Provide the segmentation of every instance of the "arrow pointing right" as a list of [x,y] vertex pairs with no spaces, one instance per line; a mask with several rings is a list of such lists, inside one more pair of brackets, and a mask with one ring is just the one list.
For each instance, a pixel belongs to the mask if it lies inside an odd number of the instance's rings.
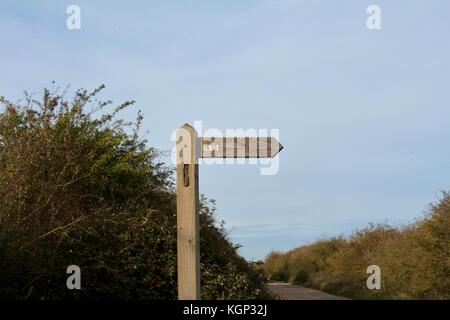
[[201,137],[201,157],[204,158],[272,158],[280,152],[283,148],[283,147],[276,138],[270,137]]

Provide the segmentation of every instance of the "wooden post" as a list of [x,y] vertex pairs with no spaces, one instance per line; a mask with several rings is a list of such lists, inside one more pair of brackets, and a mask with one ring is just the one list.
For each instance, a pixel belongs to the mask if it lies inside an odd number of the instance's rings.
[[199,194],[198,171],[198,158],[272,158],[284,148],[274,137],[235,137],[231,138],[209,137],[198,138],[196,130],[189,124],[185,124],[177,130],[176,154],[177,168],[177,248],[178,270],[178,300],[200,300],[200,246],[199,223]]
[[178,270],[178,300],[196,300],[200,299],[200,265],[199,220],[199,193],[198,174],[199,142],[196,131],[192,126],[186,124],[177,130],[177,146],[176,150],[177,154],[177,248]]

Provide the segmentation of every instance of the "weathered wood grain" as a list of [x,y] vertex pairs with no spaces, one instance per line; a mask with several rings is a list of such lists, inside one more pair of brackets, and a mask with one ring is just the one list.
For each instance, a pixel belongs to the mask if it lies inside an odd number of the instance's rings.
[[278,141],[278,140],[272,137],[200,137],[201,157],[204,158],[272,158],[282,150],[283,146]]
[[191,126],[186,124],[177,130],[177,240],[178,278],[178,300],[196,300],[200,299],[200,257],[199,234],[199,199],[198,166],[197,161],[199,148],[196,130]]

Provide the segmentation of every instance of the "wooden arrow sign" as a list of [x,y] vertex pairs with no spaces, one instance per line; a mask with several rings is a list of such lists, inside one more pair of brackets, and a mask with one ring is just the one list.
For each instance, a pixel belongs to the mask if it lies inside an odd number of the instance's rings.
[[204,158],[272,158],[280,152],[283,148],[283,147],[278,140],[272,137],[236,137],[232,138],[216,137],[200,137],[201,157]]

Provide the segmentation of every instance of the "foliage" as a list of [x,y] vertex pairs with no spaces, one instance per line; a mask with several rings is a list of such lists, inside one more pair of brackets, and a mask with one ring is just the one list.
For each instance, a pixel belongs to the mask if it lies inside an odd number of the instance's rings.
[[[138,137],[142,121],[141,112],[133,123],[117,119],[117,114],[135,102],[126,102],[107,112],[106,108],[112,105],[112,101],[97,101],[96,96],[105,86],[101,86],[90,93],[81,89],[75,92],[72,99],[66,100],[67,92],[45,90],[41,99],[25,94],[25,100],[13,103],[1,97],[0,127],[0,299],[176,299],[176,196],[173,186],[173,171],[161,161],[157,150],[147,146],[147,141]],[[215,223],[213,203],[203,198],[201,213],[201,255],[204,297],[210,299],[254,299],[267,297],[264,276],[237,254],[236,247],[229,241],[223,228]],[[66,286],[66,269],[71,264],[79,265],[82,275],[82,290],[68,290]]]
[[[403,228],[398,229],[385,225],[372,225],[355,233],[347,239],[342,237],[321,240],[310,245],[300,247],[285,253],[273,252],[266,257],[265,264],[265,271],[271,279],[287,281],[355,298],[394,299],[450,299],[450,193],[444,193],[442,198],[436,205],[431,205],[425,217]],[[378,265],[381,269],[382,290],[367,290],[366,282],[368,275],[366,271],[369,265]]]

